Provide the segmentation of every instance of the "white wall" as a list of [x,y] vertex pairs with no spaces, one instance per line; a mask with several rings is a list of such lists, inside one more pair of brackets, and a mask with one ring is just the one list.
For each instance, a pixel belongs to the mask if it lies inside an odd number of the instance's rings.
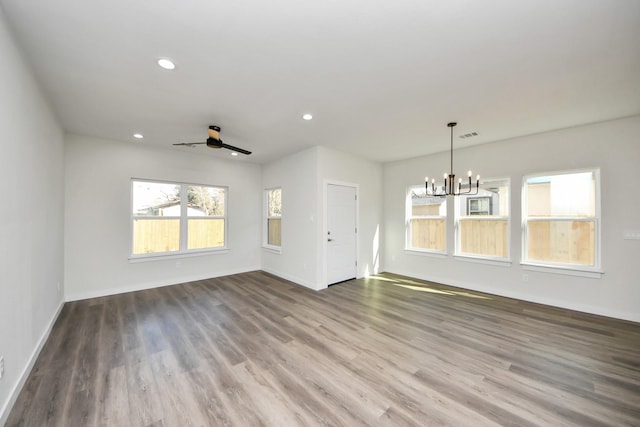
[[283,215],[282,220],[282,245],[280,255],[264,249],[262,256],[262,266],[264,270],[313,289],[326,289],[325,267],[325,252],[326,218],[324,194],[327,182],[337,182],[357,185],[359,194],[358,277],[379,272],[380,265],[379,250],[380,225],[382,218],[381,198],[382,180],[382,168],[380,164],[371,162],[346,153],[324,147],[314,147],[277,161],[263,167],[263,189],[278,187],[282,188]]
[[0,426],[4,423],[27,374],[62,305],[62,291],[57,289],[63,282],[63,138],[62,132],[7,28],[6,18],[0,8],[0,56],[3,62],[0,71],[0,178],[4,208],[0,212],[0,356],[4,356],[5,372],[0,382]]
[[[453,245],[453,222],[449,220],[447,234],[449,256],[443,258],[415,255],[404,251],[404,197],[407,186],[423,184],[424,175],[436,175],[448,167],[448,153],[386,164],[384,168],[385,194],[385,231],[384,264],[387,271],[505,296],[636,321],[640,321],[640,287],[637,282],[640,275],[640,240],[623,240],[624,230],[640,230],[640,198],[638,194],[638,167],[640,163],[640,116],[630,118],[562,130],[513,139],[456,151],[454,168],[461,173],[471,168],[486,177],[511,177],[511,265],[506,267],[480,264],[452,257]],[[592,167],[601,167],[602,209],[602,266],[604,273],[601,278],[587,278],[525,270],[520,266],[521,250],[521,191],[523,175],[539,172],[566,170]],[[528,281],[522,279],[526,272]]]
[[[68,134],[65,146],[66,173],[65,178],[65,294],[67,301],[172,284],[260,269],[260,244],[261,166],[242,161],[227,160],[200,154],[195,150],[186,152],[153,148],[134,143],[120,142]],[[131,178],[136,178],[228,186],[228,253],[130,263],[128,258],[131,250],[130,217]]]
[[318,187],[317,182],[318,160],[318,147],[313,147],[264,166],[262,174],[262,190],[277,187],[282,187],[282,220],[281,253],[276,253],[263,249],[262,254],[262,269],[294,282],[313,289],[317,289],[321,287],[318,277],[320,269],[317,260],[319,255],[318,250],[318,229],[320,222],[318,215]]

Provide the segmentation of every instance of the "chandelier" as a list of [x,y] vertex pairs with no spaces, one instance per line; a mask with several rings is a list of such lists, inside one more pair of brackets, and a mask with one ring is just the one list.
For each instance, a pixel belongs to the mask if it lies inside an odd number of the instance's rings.
[[[453,172],[453,128],[458,124],[455,122],[451,122],[446,125],[451,129],[450,162],[450,169],[449,173],[444,173],[444,183],[442,187],[436,187],[434,178],[429,183],[429,178],[425,176],[425,185],[426,195],[430,196],[443,197],[450,195],[454,196],[467,195],[478,195],[480,175],[477,175],[475,185],[475,189],[472,185],[472,172],[468,170],[468,183],[463,185],[461,177],[459,179],[456,187],[455,176]],[[466,190],[462,191],[465,186]]]

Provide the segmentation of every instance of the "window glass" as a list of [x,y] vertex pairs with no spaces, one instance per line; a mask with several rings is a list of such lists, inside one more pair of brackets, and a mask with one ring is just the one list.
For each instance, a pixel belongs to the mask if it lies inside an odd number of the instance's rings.
[[524,188],[525,215],[524,222],[524,260],[540,264],[554,266],[559,265],[593,267],[598,267],[599,226],[597,192],[599,173],[595,170],[584,172],[570,172],[544,176],[529,177],[525,179]]
[[188,249],[193,250],[193,249],[216,248],[224,247],[224,236],[225,234],[224,219],[189,219],[188,224]]
[[224,248],[226,239],[225,215],[226,191],[224,187],[132,180],[132,256],[182,253],[194,250],[210,250]]
[[180,249],[180,219],[159,219],[155,220],[139,218],[135,218],[133,224],[133,254],[147,254],[165,252],[174,252]]
[[138,217],[143,216],[180,216],[180,185],[167,183],[157,183],[145,181],[133,181],[133,214]]
[[281,232],[282,210],[282,192],[281,188],[277,188],[273,189],[265,190],[266,214],[266,246],[281,246]]
[[595,217],[595,176],[593,172],[576,173],[528,178],[526,182],[526,189],[528,196],[527,209],[529,217]]
[[492,258],[509,258],[509,179],[499,180],[482,180],[477,195],[457,196],[456,225],[456,254],[467,255]]
[[190,217],[213,216],[224,216],[225,206],[225,189],[223,188],[202,186],[188,186],[188,196],[187,215]]
[[427,195],[424,187],[413,187],[408,191],[407,234],[407,238],[406,245],[407,249],[440,252],[444,252],[446,247],[446,224],[447,202],[445,197],[433,197]]

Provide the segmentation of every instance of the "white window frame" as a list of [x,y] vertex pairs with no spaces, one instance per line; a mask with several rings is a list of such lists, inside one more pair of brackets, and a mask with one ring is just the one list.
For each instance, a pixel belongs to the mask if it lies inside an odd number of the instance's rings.
[[[212,254],[220,254],[228,252],[228,201],[229,187],[217,185],[180,182],[135,178],[131,178],[130,183],[130,252],[129,259],[132,261],[141,261],[158,259],[177,258],[188,256],[194,256]],[[161,216],[163,217],[136,216],[133,212],[133,190],[135,182],[145,182],[180,186],[180,216]],[[148,220],[161,219],[180,219],[179,250],[175,251],[146,253],[142,254],[134,254],[134,221],[138,218],[143,218]],[[224,190],[224,215],[201,217],[189,217],[187,208],[188,202],[188,186],[200,186],[220,189]],[[224,246],[208,248],[188,249],[188,220],[193,218],[204,219],[224,219]]]
[[[435,216],[418,216],[414,217],[412,214],[412,207],[411,194],[413,189],[424,189],[424,184],[420,185],[412,185],[407,187],[405,195],[405,251],[413,253],[429,255],[443,256],[447,255],[448,214]],[[411,222],[412,219],[431,219],[435,220],[440,219],[444,220],[444,229],[445,233],[444,238],[444,246],[442,250],[415,247],[411,246],[412,235]],[[448,204],[448,200],[445,199],[444,203]],[[448,213],[449,208],[447,204],[446,208]]]
[[[276,253],[281,253],[282,247],[282,214],[278,217],[273,216],[269,216],[269,196],[270,192],[276,190],[280,190],[281,194],[281,203],[282,201],[282,187],[271,187],[273,188],[268,188],[263,191],[263,241],[262,245],[264,249]],[[268,223],[270,219],[280,219],[281,223],[281,236],[280,234],[281,245],[274,245],[269,243],[268,239],[269,227]]]
[[[458,196],[454,202],[454,223],[455,245],[455,250],[454,254],[456,258],[469,258],[479,260],[485,260],[491,262],[511,264],[511,227],[512,197],[511,180],[506,176],[501,178],[495,178],[483,179],[480,185],[485,186],[492,183],[499,183],[506,182],[508,188],[507,192],[508,202],[508,216],[486,216],[478,215],[476,216],[467,214],[467,204],[470,199],[477,198],[481,198],[484,196],[470,196],[469,198]],[[462,244],[461,237],[461,228],[460,223],[462,219],[471,217],[474,220],[502,220],[506,219],[507,235],[507,256],[501,257],[472,253],[466,253],[461,251]],[[466,199],[467,203],[462,204],[462,199]],[[461,215],[464,208],[465,215]]]
[[[600,278],[603,272],[601,266],[601,221],[601,189],[600,168],[587,168],[585,169],[579,169],[552,171],[527,175],[523,177],[522,186],[521,215],[522,244],[521,251],[522,257],[521,264],[524,268],[530,270],[572,275],[587,277]],[[594,252],[594,266],[590,266],[564,263],[548,262],[528,259],[528,230],[527,226],[528,216],[528,203],[527,181],[532,178],[547,177],[562,175],[579,174],[581,173],[593,173],[595,181],[594,208],[595,213],[594,217],[570,217],[566,216],[556,217],[547,217],[539,218],[539,220],[570,221],[594,221],[595,232]],[[536,216],[531,219],[536,221]]]

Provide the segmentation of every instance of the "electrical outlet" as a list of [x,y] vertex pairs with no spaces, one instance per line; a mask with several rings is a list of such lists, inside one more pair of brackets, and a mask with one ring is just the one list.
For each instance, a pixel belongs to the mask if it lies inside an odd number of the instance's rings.
[[529,278],[528,274],[524,273],[522,276],[523,283],[524,282],[528,282]]
[[2,379],[4,374],[4,356],[0,356],[0,379]]

